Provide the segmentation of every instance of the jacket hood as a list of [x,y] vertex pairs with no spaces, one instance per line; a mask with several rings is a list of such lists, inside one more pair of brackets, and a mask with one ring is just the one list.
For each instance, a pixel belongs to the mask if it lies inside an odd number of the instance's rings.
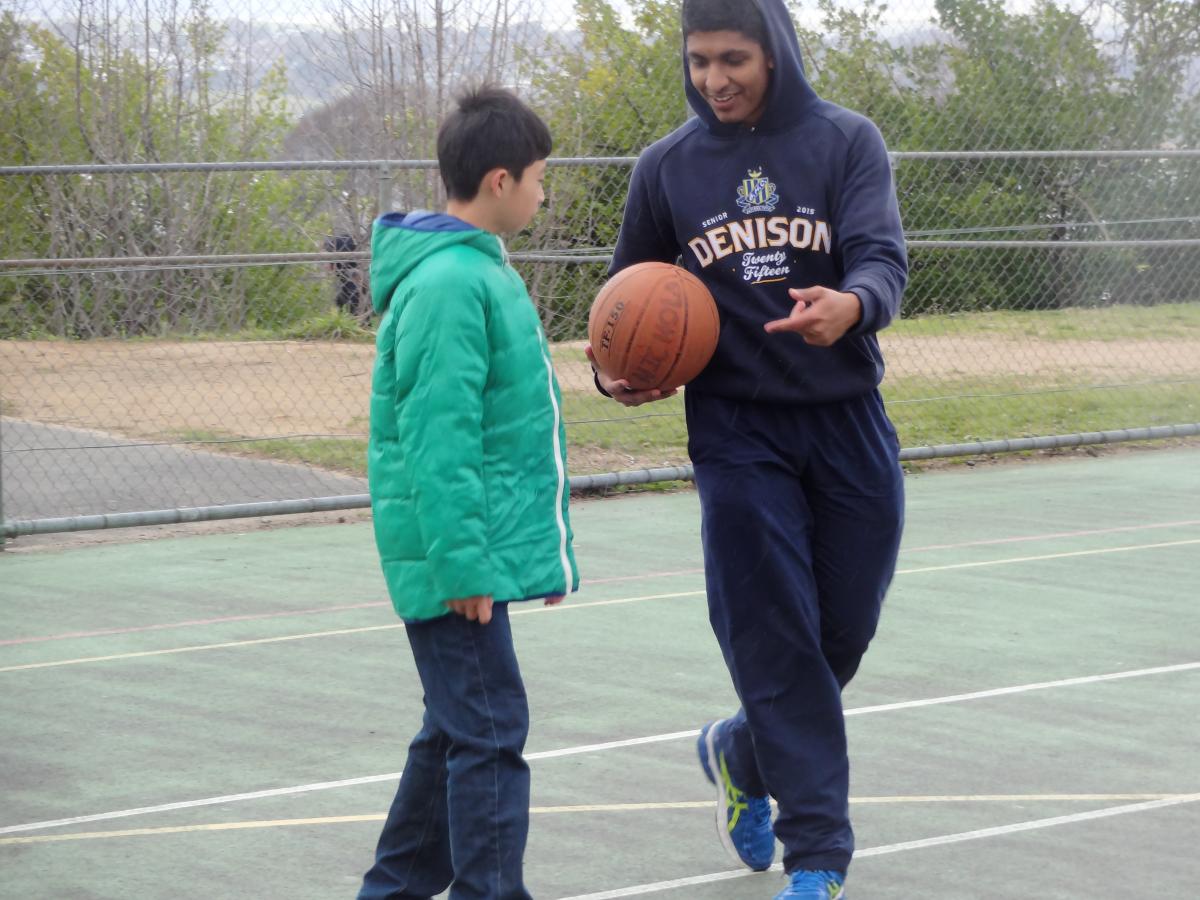
[[409,213],[391,213],[381,216],[375,221],[372,233],[372,254],[370,266],[370,278],[373,308],[378,315],[386,311],[398,286],[421,262],[444,248],[460,244],[470,245],[500,263],[504,262],[504,252],[498,237],[451,215],[425,211],[417,211]]
[[[807,109],[820,99],[806,79],[799,43],[791,17],[783,0],[751,0],[760,10],[764,18],[769,46],[765,49],[774,60],[764,113],[753,129],[764,132],[783,130],[796,122]],[[747,127],[743,125],[722,123],[700,93],[693,85],[689,77],[685,35],[682,55],[685,90],[689,105],[709,131],[718,135],[734,135]]]

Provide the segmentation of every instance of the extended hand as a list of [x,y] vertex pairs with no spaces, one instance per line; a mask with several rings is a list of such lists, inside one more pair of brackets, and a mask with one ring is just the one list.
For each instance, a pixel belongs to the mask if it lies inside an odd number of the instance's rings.
[[824,347],[831,346],[860,321],[862,314],[861,299],[854,293],[835,291],[826,287],[816,286],[802,289],[789,289],[789,295],[796,303],[788,317],[768,322],[764,327],[768,333],[797,332],[808,344]]
[[589,344],[585,349],[586,355],[596,373],[599,384],[607,393],[620,403],[628,407],[633,407],[674,396],[677,392],[677,388],[665,392],[658,389],[643,391],[638,391],[630,387],[628,381],[624,379],[611,379],[600,370],[596,363],[594,355]]
[[470,597],[446,601],[447,607],[454,613],[465,616],[469,621],[477,621],[481,624],[485,625],[489,623],[492,617],[493,598],[489,595],[478,595]]

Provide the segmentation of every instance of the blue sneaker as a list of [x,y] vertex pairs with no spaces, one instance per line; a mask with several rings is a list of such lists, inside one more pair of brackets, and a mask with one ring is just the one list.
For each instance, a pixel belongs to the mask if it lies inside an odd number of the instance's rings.
[[845,896],[843,874],[835,871],[798,870],[790,874],[788,886],[773,899],[775,900],[842,900]]
[[717,733],[724,719],[703,726],[696,746],[704,775],[717,789],[716,822],[718,834],[723,845],[732,857],[754,871],[764,871],[772,865],[775,851],[775,839],[771,825],[771,810],[769,797],[751,797],[735,786],[730,778],[724,754],[717,746]]

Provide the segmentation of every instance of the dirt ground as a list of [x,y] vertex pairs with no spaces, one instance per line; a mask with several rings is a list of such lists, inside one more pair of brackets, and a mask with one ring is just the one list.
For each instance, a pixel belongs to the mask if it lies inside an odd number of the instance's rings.
[[[369,344],[313,342],[0,341],[0,401],[5,415],[52,424],[95,429],[139,437],[362,435],[366,429],[374,347]],[[1054,341],[975,336],[901,337],[881,334],[889,378],[921,377],[931,380],[998,376],[1090,378],[1102,383],[1155,378],[1194,377],[1200,374],[1200,340]],[[560,352],[556,367],[564,391],[592,393],[591,371],[577,352]],[[571,344],[561,350],[578,350],[582,344]]]
[[[69,427],[94,429],[139,438],[201,439],[218,436],[362,435],[366,432],[373,345],[328,342],[0,341],[0,411],[3,415]],[[1200,340],[1058,341],[972,336],[902,337],[886,333],[881,336],[891,378],[923,377],[935,391],[937,382],[976,377],[1015,376],[1026,378],[1086,377],[1102,384],[1148,379],[1195,378],[1200,374]],[[7,549],[38,550],[69,545],[152,539],[190,534],[363,521],[370,511],[349,512],[24,538]],[[683,455],[649,458],[633,450],[572,447],[573,471],[613,471],[645,466],[684,464]],[[581,357],[582,343],[557,347],[557,371],[564,390],[594,396],[590,369]],[[1073,453],[1131,452],[1122,447]]]

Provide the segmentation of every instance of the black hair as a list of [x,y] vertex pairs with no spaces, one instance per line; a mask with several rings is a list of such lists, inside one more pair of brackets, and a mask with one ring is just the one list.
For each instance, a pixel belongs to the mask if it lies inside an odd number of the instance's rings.
[[682,17],[683,33],[685,37],[695,32],[734,31],[742,34],[768,50],[770,45],[765,20],[758,3],[753,0],[684,0],[682,7]]
[[506,169],[518,182],[527,167],[549,156],[553,146],[549,129],[539,116],[511,92],[491,85],[467,90],[457,99],[457,107],[442,123],[437,136],[437,153],[441,176],[450,200],[472,201],[478,193],[482,179],[488,172],[498,168]]

